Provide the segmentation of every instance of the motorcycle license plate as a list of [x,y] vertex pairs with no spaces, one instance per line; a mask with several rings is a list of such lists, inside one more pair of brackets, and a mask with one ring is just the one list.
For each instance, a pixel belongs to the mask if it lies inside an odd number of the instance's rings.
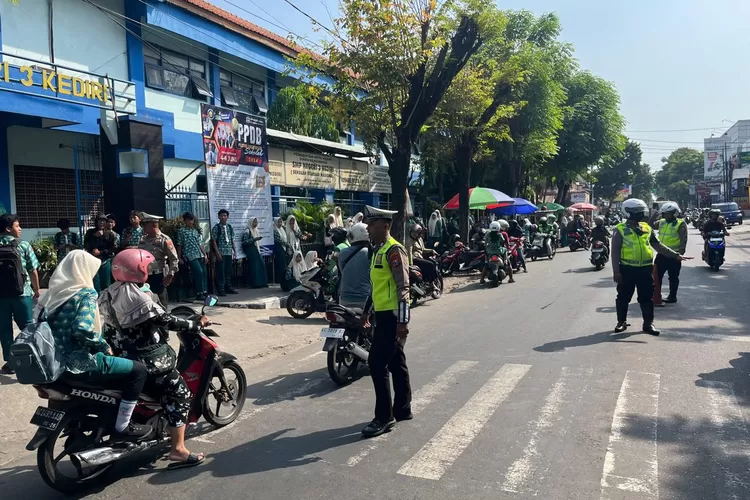
[[599,253],[603,252],[603,249],[592,249],[592,253]]
[[31,419],[30,423],[49,430],[54,431],[60,423],[65,415],[66,412],[39,406]]
[[322,328],[320,336],[322,338],[330,338],[339,339],[343,338],[344,332],[345,334],[345,329],[341,328]]
[[719,238],[713,238],[709,240],[711,241],[709,242],[714,243],[719,243],[723,242],[723,239]]

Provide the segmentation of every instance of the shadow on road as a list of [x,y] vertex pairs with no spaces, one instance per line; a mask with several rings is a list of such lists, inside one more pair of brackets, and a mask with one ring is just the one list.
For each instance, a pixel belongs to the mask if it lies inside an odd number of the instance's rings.
[[258,323],[270,325],[274,326],[293,325],[327,324],[328,324],[328,320],[323,316],[315,314],[305,319],[299,319],[288,316],[277,316],[266,319],[257,320]]
[[[635,343],[642,344],[646,341],[634,340],[624,340],[634,335],[648,335],[636,330],[628,331],[616,334],[611,330],[601,332],[571,339],[549,342],[533,349],[538,352],[562,352],[569,348],[578,347],[584,347],[607,342],[628,343]],[[632,325],[630,328],[634,328]]]

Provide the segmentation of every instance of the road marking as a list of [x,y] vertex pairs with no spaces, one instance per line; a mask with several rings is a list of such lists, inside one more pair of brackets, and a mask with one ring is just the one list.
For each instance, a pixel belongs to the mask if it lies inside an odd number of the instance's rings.
[[[436,399],[454,385],[460,375],[468,371],[478,364],[478,361],[457,361],[432,381],[418,390],[414,396],[411,407],[412,411],[415,415],[420,413]],[[347,460],[346,465],[352,467],[358,464],[379,446],[388,436],[382,435],[368,441],[367,447]]]
[[[567,388],[567,383],[573,375],[568,367],[563,367],[560,376],[545,399],[545,402],[536,421],[532,423],[531,436],[521,455],[510,467],[506,473],[501,488],[505,491],[515,493],[530,492],[531,488],[528,483],[535,469],[534,460],[540,458],[538,450],[539,435],[544,431],[551,428],[556,420],[564,399],[570,392]],[[589,376],[593,374],[593,368],[585,371]],[[582,373],[575,373],[576,378],[580,377]]]
[[[658,374],[627,371],[623,381],[615,408],[607,451],[605,457],[601,482],[601,499],[617,498],[618,500],[627,498],[640,499],[658,499],[658,477],[657,428],[660,379]],[[630,425],[637,427],[638,437],[631,437],[624,435]],[[618,490],[617,494],[612,497],[613,490]]]
[[[747,427],[740,407],[737,401],[732,383],[713,381],[705,381],[700,384],[707,389],[710,409],[710,421],[716,429],[719,435],[719,439],[713,440],[712,444],[719,448],[725,461],[731,463],[736,457],[747,456],[749,452],[746,439],[737,439],[738,431],[747,437]],[[750,487],[743,479],[741,475],[733,471],[728,467],[719,463],[720,468],[724,470],[726,484],[731,494],[732,499],[746,498],[747,491]],[[741,494],[734,493],[739,490]]]
[[448,469],[477,436],[499,406],[507,397],[532,366],[528,365],[506,364],[486,383],[472,397],[422,448],[397,471],[399,474],[426,479],[439,480]]
[[261,405],[256,405],[258,399],[252,402],[246,401],[245,405],[242,411],[235,421],[224,427],[214,430],[203,436],[192,437],[191,440],[211,444],[214,442],[208,438],[213,438],[233,428],[242,422],[264,411],[278,403],[287,400],[292,399],[305,394],[320,385],[326,378],[317,378],[315,379],[310,379],[284,393],[279,394],[272,398],[267,404]]

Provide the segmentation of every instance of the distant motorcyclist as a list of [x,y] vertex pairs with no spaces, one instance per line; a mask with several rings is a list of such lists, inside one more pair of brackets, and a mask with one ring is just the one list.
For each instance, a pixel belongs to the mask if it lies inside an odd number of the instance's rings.
[[423,230],[422,226],[418,225],[413,226],[410,233],[411,239],[411,246],[407,249],[410,262],[419,267],[423,277],[426,282],[433,282],[437,277],[437,264],[433,261],[426,258],[435,254],[435,250],[425,248],[422,236]]
[[[507,233],[503,231],[505,225],[507,230],[508,222],[504,220],[495,221],[490,224],[490,230],[485,238],[486,246],[487,264],[483,270],[480,279],[480,284],[485,283],[485,277],[487,273],[489,264],[489,259],[493,256],[497,256],[507,263],[508,247],[508,237]],[[509,277],[509,283],[514,283],[512,266],[506,266]]]
[[704,239],[704,244],[703,259],[705,259],[708,245],[708,235],[712,232],[720,232],[724,234],[724,236],[729,236],[724,222],[720,220],[721,212],[719,209],[711,209],[708,213],[708,217],[701,230],[702,236]]
[[557,222],[557,218],[554,214],[550,214],[547,219],[549,224],[551,228],[551,233],[553,241],[552,243],[554,247],[559,246],[560,236],[560,227]]
[[[508,236],[515,238],[525,238],[527,237],[524,230],[521,229],[517,221],[514,219],[509,222]],[[526,265],[523,246],[519,246],[517,250],[519,264],[523,267],[525,274],[527,271]]]
[[594,219],[595,226],[591,232],[591,239],[592,243],[598,241],[604,243],[604,251],[608,259],[609,258],[610,250],[609,248],[610,244],[610,239],[612,235],[604,224],[605,221],[603,217],[597,215]]

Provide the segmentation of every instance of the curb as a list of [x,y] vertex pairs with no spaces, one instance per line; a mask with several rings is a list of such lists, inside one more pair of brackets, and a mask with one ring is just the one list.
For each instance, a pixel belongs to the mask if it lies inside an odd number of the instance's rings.
[[[220,302],[215,306],[234,309],[281,309],[286,307],[286,301],[287,297],[271,297],[269,298],[263,299],[251,302],[241,303],[224,303]],[[188,303],[199,305],[203,305],[202,301],[193,300]]]

